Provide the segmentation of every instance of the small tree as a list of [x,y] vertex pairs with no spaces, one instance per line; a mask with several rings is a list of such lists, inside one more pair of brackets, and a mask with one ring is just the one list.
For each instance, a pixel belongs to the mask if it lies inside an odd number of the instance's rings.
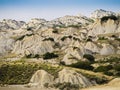
[[86,61],[79,61],[79,62],[71,64],[72,65],[68,65],[68,66],[78,68],[89,70],[93,70],[93,66],[90,65],[92,64]]
[[56,54],[47,52],[47,54],[46,52],[43,56],[43,59],[48,59],[57,58],[59,56]]
[[95,60],[94,56],[93,56],[89,54],[84,54],[83,57],[84,58],[88,59],[89,61],[94,62],[94,58]]

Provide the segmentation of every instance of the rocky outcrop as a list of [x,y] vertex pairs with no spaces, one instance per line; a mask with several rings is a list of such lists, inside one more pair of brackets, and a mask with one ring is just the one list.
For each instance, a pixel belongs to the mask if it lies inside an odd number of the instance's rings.
[[[22,29],[25,29],[29,31],[35,30],[35,31],[43,27],[44,27],[47,22],[45,19],[35,18],[32,19],[27,23],[22,26]],[[47,27],[46,26],[46,28],[47,28]]]
[[88,18],[84,16],[72,16],[66,15],[68,16],[61,17],[50,21],[46,21],[45,19],[34,18],[32,19],[26,24],[21,28],[29,30],[34,30],[35,31],[40,29],[44,29],[44,30],[49,28],[52,27],[60,27],[75,26],[85,26],[92,23],[90,18]]
[[57,78],[53,78],[55,77],[53,76],[47,72],[43,70],[39,70],[35,72],[35,75],[34,73],[31,79],[30,78],[30,83],[27,85],[30,86],[45,87],[45,84],[48,84],[48,86],[53,86],[54,84],[61,83],[61,84],[66,83],[70,83],[75,85],[79,85],[79,87],[86,87],[94,85],[88,80],[90,79],[88,79],[84,76],[81,74],[76,72],[76,71],[68,69],[69,68],[65,68],[63,69],[62,70],[58,72],[58,77]]
[[99,53],[100,52],[100,48],[98,47],[99,46],[92,42],[87,42],[85,46],[85,48],[93,52],[94,53]]
[[21,27],[26,23],[22,21],[18,21],[9,19],[2,19],[4,20],[0,21],[0,30],[16,30],[21,28]]
[[[66,15],[68,16],[61,17],[56,19],[50,22],[55,22],[52,24],[57,25],[55,24],[67,26],[74,25],[83,25],[90,24],[91,23],[91,19],[88,18],[84,16],[72,16]],[[58,24],[59,23],[61,24]]]
[[103,44],[103,47],[100,51],[101,56],[102,55],[106,55],[115,54],[115,48],[111,45],[107,44]]
[[90,17],[93,18],[102,18],[104,16],[108,16],[115,15],[117,14],[111,11],[108,11],[101,9],[97,10],[96,9],[93,13],[92,12]]
[[47,83],[50,84],[54,83],[53,82],[54,77],[47,72],[43,70],[39,70],[35,72],[35,73],[30,80],[30,83],[27,85],[32,86],[45,87],[43,86]]
[[117,21],[115,20],[109,19],[105,22],[101,22],[100,18],[99,20],[96,21],[91,27],[91,29],[88,33],[89,36],[95,36],[100,34],[104,34],[115,33],[119,33],[120,32],[120,28],[119,30],[120,26],[119,22],[120,22],[118,19]]
[[[0,55],[6,55],[4,54],[8,52],[10,53],[14,53],[23,57],[23,56],[30,55],[42,55],[48,52],[52,52],[57,51],[64,52],[64,54],[60,61],[62,60],[63,61],[67,64],[71,64],[83,59],[84,58],[82,58],[84,54],[92,54],[90,55],[96,54],[107,55],[116,53],[119,54],[119,48],[118,50],[119,45],[119,41],[120,35],[119,36],[120,30],[120,22],[119,17],[109,18],[108,16],[106,20],[99,19],[95,19],[95,21],[93,24],[93,20],[84,16],[71,16],[67,15],[67,16],[62,17],[49,21],[44,20],[46,19],[40,19],[36,18],[32,19],[27,23],[19,21],[11,20],[4,20],[0,22]],[[109,42],[106,40],[116,40],[117,45],[113,44],[114,48],[111,46],[107,46],[102,48],[101,41],[99,40],[102,35],[110,35],[108,34],[112,35],[106,39],[106,36],[105,37],[106,41]],[[114,13],[105,11],[103,10],[97,10],[95,14],[97,13],[98,14],[97,18],[98,16],[103,17],[99,14],[100,12],[103,16],[114,15]],[[107,13],[108,14],[103,14],[103,13]]]
[[87,87],[92,85],[92,83],[85,77],[81,74],[74,71],[75,70],[71,70],[69,69],[65,68],[58,73],[58,78],[56,79],[56,83],[61,83],[68,82],[72,84],[76,84],[80,86],[81,87]]
[[14,48],[12,52],[14,53],[24,55],[22,56],[31,54],[36,55],[37,54],[42,55],[48,52],[53,52],[54,48],[53,49],[54,43],[53,41],[48,41],[50,40],[46,41],[48,40],[44,41],[43,42],[44,39],[38,35],[33,35],[31,36],[27,36],[22,39],[24,40],[18,40],[15,44]]
[[66,52],[65,56],[64,56],[62,61],[65,62],[66,65],[71,65],[69,64],[75,63],[81,60],[82,60],[84,54],[91,54],[92,52],[88,50],[87,51],[84,47],[80,46],[78,47],[69,47],[69,48],[65,50],[65,54]]

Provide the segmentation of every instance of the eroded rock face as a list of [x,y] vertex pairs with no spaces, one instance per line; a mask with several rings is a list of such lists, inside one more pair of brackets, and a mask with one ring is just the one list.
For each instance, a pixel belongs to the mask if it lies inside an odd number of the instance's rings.
[[91,42],[87,42],[85,46],[85,48],[93,52],[94,53],[99,53],[100,51],[100,49],[95,43]]
[[[26,29],[30,31],[33,30],[37,30],[41,28],[41,27],[45,27],[43,26],[48,22],[44,19],[36,18],[31,19],[28,23],[27,23],[22,26],[23,29]],[[46,28],[47,28],[47,27],[46,26]]]
[[48,86],[53,85],[59,83],[63,84],[64,83],[70,83],[75,85],[79,85],[79,87],[86,87],[94,85],[88,80],[90,79],[88,79],[84,76],[82,74],[78,73],[77,72],[73,70],[69,70],[68,68],[65,68],[59,72],[58,73],[58,78],[55,79],[54,76],[53,76],[47,72],[43,70],[39,70],[35,72],[35,73],[30,80],[30,83],[27,85],[31,86],[44,87],[46,83],[47,84],[50,85]]
[[119,29],[120,27],[119,21],[120,22],[118,19],[117,23],[115,20],[109,19],[105,22],[102,22],[101,24],[101,20],[97,20],[94,24],[91,29],[88,33],[89,36],[93,36],[101,34],[105,34],[114,33],[119,33],[120,31]]
[[0,30],[16,30],[21,28],[21,27],[26,23],[22,21],[18,21],[9,19],[5,19],[1,21],[0,22]]
[[83,47],[81,45],[80,49],[79,47],[69,47],[68,50],[67,48],[65,52],[66,52],[65,56],[64,56],[62,61],[65,62],[66,65],[71,65],[69,64],[75,63],[81,60],[82,60],[84,54],[90,54],[93,52],[88,51]]
[[72,16],[66,15],[68,16],[61,17],[54,20],[51,22],[54,22],[54,24],[58,23],[58,22],[62,24],[63,25],[67,26],[74,25],[83,25],[90,24],[91,23],[90,19],[84,16]]
[[37,54],[41,55],[47,53],[48,52],[52,52],[53,50],[53,48],[54,42],[50,41],[43,41],[42,37],[41,37],[38,35],[34,35],[30,36],[26,36],[23,40],[18,40],[15,44],[14,48],[12,52],[18,54],[20,54],[24,56],[25,55],[33,54],[33,55]]
[[106,55],[115,54],[115,48],[111,45],[107,44],[103,44],[103,47],[100,51],[101,56],[102,55]]
[[[81,57],[85,54],[92,54],[90,55],[99,54],[104,55],[115,54],[115,53],[119,54],[120,52],[118,48],[119,47],[119,43],[118,41],[116,45],[105,47],[103,45],[103,49],[101,46],[102,46],[101,41],[99,44],[99,36],[102,35],[106,35],[113,34],[113,37],[108,37],[107,35],[107,40],[118,40],[119,42],[120,35],[116,35],[116,33],[119,34],[120,32],[120,21],[118,17],[116,20],[110,18],[106,20],[101,21],[101,19],[95,19],[95,20],[94,24],[91,19],[84,16],[67,16],[69,15],[62,17],[49,21],[44,20],[46,19],[38,19],[36,18],[32,19],[27,23],[17,21],[13,20],[4,20],[0,22],[0,44],[1,42],[0,49],[0,54],[4,55],[6,52],[13,53],[23,56],[30,55],[30,54],[34,55],[39,54],[37,55],[42,55],[48,52],[55,52],[57,51],[64,52],[64,54],[61,59],[63,61],[67,64],[75,63],[79,60],[84,59]],[[98,15],[94,17],[100,17],[112,15],[116,15],[114,13],[105,11],[103,10],[97,10],[95,14]],[[90,36],[90,41],[88,41],[88,40]],[[101,15],[98,14],[103,14]]]
[[43,70],[39,70],[35,72],[35,73],[30,80],[30,83],[27,85],[33,86],[44,87],[44,86],[46,83],[50,84],[54,83],[53,82],[54,77],[47,72]]
[[91,15],[90,17],[93,18],[102,18],[104,16],[108,16],[115,15],[117,14],[111,11],[108,11],[100,9],[99,10],[95,10]]
[[92,85],[92,83],[85,77],[79,73],[75,72],[74,70],[70,70],[66,68],[63,69],[63,70],[58,73],[58,78],[56,79],[56,83],[61,83],[68,82],[72,84],[76,84],[80,86],[81,87],[87,87]]

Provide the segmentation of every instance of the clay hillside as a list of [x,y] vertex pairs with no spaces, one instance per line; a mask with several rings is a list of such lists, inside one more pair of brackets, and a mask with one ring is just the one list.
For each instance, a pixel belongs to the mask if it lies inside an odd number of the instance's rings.
[[111,11],[107,11],[101,9],[94,11],[89,17],[78,15],[80,16],[69,16],[69,15],[62,17],[54,19],[55,20],[48,21],[44,19],[36,18],[30,20],[29,22],[19,21],[9,19],[5,19],[0,21],[0,90],[22,90],[20,89],[29,90],[70,90],[120,90],[120,49],[120,14]]

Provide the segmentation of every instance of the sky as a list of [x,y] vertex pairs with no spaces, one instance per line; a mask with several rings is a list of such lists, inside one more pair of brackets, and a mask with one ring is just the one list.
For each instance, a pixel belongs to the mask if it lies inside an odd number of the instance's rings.
[[120,12],[120,0],[0,0],[0,20],[5,19],[12,19],[19,20],[28,21],[32,18],[43,18],[47,20],[50,20],[67,15],[76,15],[80,14],[81,15],[90,16],[90,13],[97,9],[102,9],[115,12]]

